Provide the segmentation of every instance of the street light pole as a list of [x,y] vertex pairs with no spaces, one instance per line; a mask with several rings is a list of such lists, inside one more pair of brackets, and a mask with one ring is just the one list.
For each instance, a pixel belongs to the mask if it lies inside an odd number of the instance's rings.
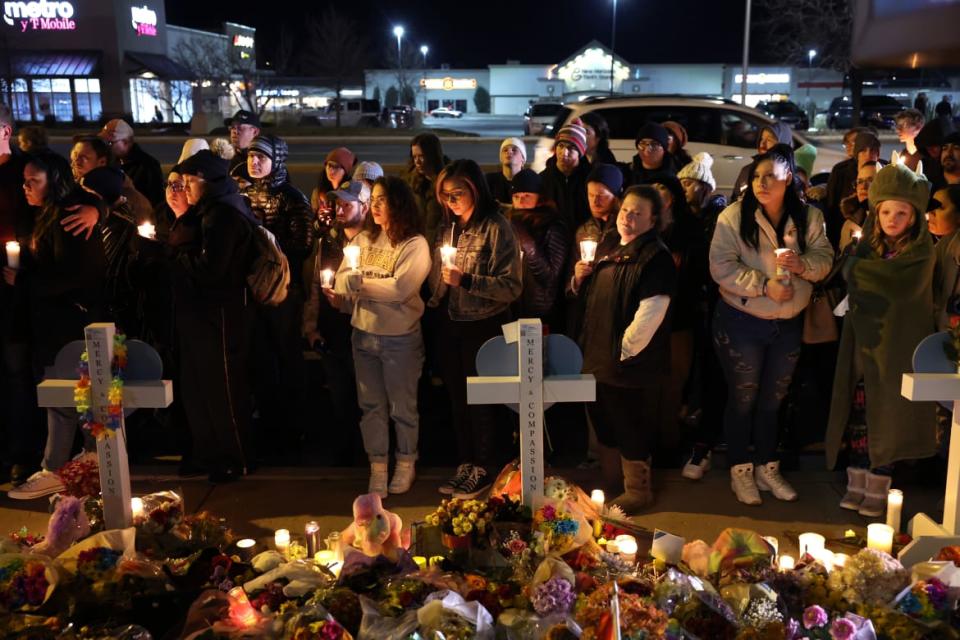
[[813,58],[817,55],[817,51],[811,48],[808,52],[808,77],[807,90],[806,94],[809,102],[810,94],[810,85],[812,82],[812,62]]
[[405,31],[403,27],[398,25],[394,27],[393,32],[397,39],[398,61],[398,70],[399,92],[398,102],[402,105],[403,99],[404,78],[403,75],[402,56],[401,41]]
[[611,37],[611,67],[610,90],[611,98],[614,94],[614,78],[615,62],[616,24],[617,4],[617,0],[613,0],[612,32]]
[[741,104],[746,105],[747,88],[748,80],[748,69],[749,49],[750,35],[751,13],[751,0],[746,0],[746,5],[744,29],[742,69],[741,88]]
[[428,109],[427,96],[426,78],[427,60],[427,55],[429,51],[429,47],[425,44],[420,47],[420,51],[423,57],[423,69],[424,109],[423,111],[425,115]]

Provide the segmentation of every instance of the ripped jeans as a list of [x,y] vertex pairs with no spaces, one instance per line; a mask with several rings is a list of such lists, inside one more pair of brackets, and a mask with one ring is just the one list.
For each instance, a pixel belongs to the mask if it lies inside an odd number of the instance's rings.
[[754,448],[754,463],[763,464],[777,460],[778,428],[778,413],[781,402],[787,394],[800,353],[802,332],[803,314],[788,320],[768,320],[755,317],[720,301],[717,306],[713,321],[713,342],[728,384],[728,396],[724,418],[724,433],[728,449],[728,459],[730,466],[751,462],[748,450],[752,440]]

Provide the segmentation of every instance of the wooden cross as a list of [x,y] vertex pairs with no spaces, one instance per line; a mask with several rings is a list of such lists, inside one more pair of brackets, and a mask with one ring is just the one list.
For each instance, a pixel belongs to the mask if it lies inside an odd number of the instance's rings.
[[[121,414],[120,426],[113,436],[97,438],[97,449],[105,525],[107,529],[122,529],[132,525],[130,480],[123,418]],[[111,384],[115,326],[111,323],[95,323],[85,327],[85,343],[87,348],[91,391],[91,408],[95,421],[107,425],[108,395]],[[123,381],[123,409],[168,407],[173,400],[172,383],[167,380]],[[38,404],[42,407],[75,407],[74,393],[77,379],[46,379],[38,385]]]
[[903,565],[907,566],[928,560],[943,547],[960,544],[960,512],[957,507],[960,491],[960,373],[910,373],[903,375],[901,394],[911,401],[953,401],[953,412],[948,459],[948,469],[944,500],[944,519],[940,524],[924,513],[919,513],[911,519],[907,529],[914,540],[897,555]]
[[558,402],[591,402],[595,400],[595,380],[592,374],[584,374],[543,376],[543,328],[540,319],[523,319],[504,326],[504,339],[509,344],[519,341],[517,375],[467,377],[467,404],[510,404],[519,405],[520,424],[522,496],[524,504],[533,507],[535,497],[543,496],[543,426],[544,406]]

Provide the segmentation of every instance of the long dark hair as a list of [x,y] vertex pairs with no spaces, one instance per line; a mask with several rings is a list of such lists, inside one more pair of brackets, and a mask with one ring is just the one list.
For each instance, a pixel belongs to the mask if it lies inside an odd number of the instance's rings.
[[424,156],[427,172],[435,175],[440,173],[444,166],[444,156],[441,142],[438,136],[432,133],[422,133],[415,136],[410,143],[410,157],[408,163],[408,172],[412,172],[415,168],[413,160],[412,149],[413,146],[419,146]]
[[436,197],[443,207],[445,215],[449,218],[451,214],[446,201],[441,195],[443,183],[447,180],[459,180],[465,182],[474,199],[474,216],[482,216],[498,210],[499,205],[492,195],[490,191],[483,172],[479,165],[473,159],[459,159],[452,162],[441,171],[435,183]]
[[748,187],[741,202],[740,236],[746,245],[756,250],[759,246],[759,226],[756,221],[755,213],[760,205],[753,191],[753,180],[758,166],[767,159],[777,165],[785,165],[791,174],[791,183],[787,186],[784,198],[784,223],[787,217],[792,218],[798,230],[798,245],[801,253],[805,250],[807,229],[807,206],[802,197],[802,187],[797,176],[792,147],[780,142],[765,153],[756,157],[748,173],[747,181]]
[[[392,176],[385,176],[377,179],[373,186],[374,190],[378,185],[385,191],[389,220],[389,228],[386,233],[393,247],[411,237],[422,233],[422,221],[413,191],[407,183],[400,178]],[[367,217],[371,223],[369,234],[372,240],[376,240],[382,231],[382,227],[374,223],[372,213]]]
[[597,155],[603,152],[609,152],[609,140],[610,134],[609,125],[600,113],[596,111],[589,111],[580,116],[583,123],[591,127],[595,132],[597,139]]
[[34,245],[56,226],[61,208],[68,196],[78,188],[74,180],[69,161],[52,151],[42,151],[36,154],[30,154],[25,165],[32,166],[46,174],[47,180],[47,188],[45,197],[36,217],[32,239]]

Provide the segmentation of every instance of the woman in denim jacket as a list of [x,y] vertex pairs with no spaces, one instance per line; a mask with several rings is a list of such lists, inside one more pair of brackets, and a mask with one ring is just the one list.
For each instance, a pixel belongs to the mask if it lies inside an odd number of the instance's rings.
[[[522,293],[519,246],[510,223],[499,211],[498,205],[490,193],[480,167],[473,160],[457,160],[447,166],[437,178],[437,198],[444,208],[444,220],[435,241],[432,267],[428,278],[430,293],[428,305],[439,309],[437,336],[441,375],[450,396],[459,463],[456,475],[441,486],[440,492],[458,497],[473,497],[489,486],[494,469],[493,448],[495,425],[492,406],[466,406],[466,377],[476,375],[475,360],[478,349],[488,339],[500,334],[502,324],[510,320],[508,307]],[[445,265],[440,251],[443,246],[456,247],[456,253]]]

